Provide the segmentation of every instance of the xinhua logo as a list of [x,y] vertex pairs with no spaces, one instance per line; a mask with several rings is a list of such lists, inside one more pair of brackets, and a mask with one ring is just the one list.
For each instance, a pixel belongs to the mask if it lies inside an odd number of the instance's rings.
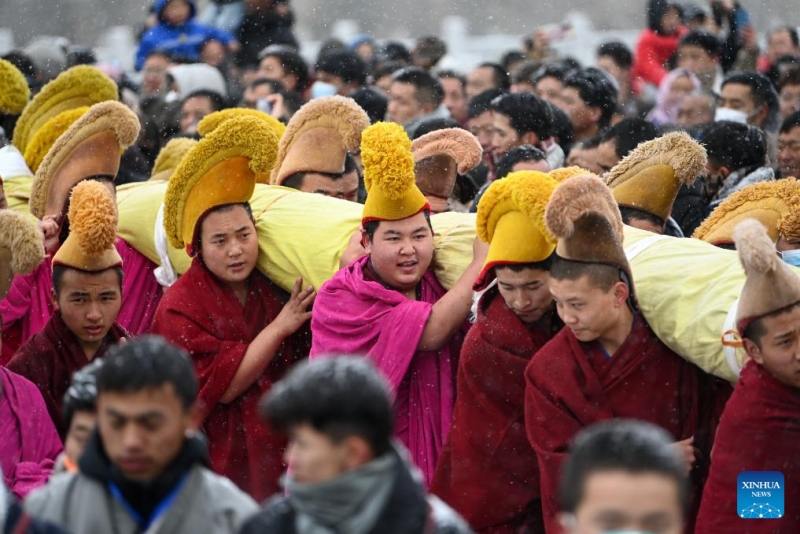
[[744,471],[737,478],[737,505],[739,517],[746,519],[779,519],[785,514],[784,503],[784,476],[781,472],[765,471],[761,472],[753,471]]

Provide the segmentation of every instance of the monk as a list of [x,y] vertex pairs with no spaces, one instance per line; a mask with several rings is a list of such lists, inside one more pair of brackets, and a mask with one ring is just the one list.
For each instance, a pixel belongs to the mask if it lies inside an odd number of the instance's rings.
[[93,359],[102,357],[107,349],[131,335],[115,321],[121,306],[123,272],[122,259],[114,246],[117,224],[115,203],[105,186],[95,181],[85,181],[74,188],[70,215],[73,231],[53,259],[53,275],[51,295],[55,311],[43,329],[22,346],[8,365],[8,369],[27,378],[39,388],[50,416],[60,434],[64,437],[66,429],[62,423],[62,406],[64,395],[70,384],[73,373],[89,364]]
[[[747,276],[737,311],[738,331],[750,360],[745,366],[720,421],[715,445],[711,458],[711,467],[697,520],[697,532],[710,534],[736,532],[755,534],[800,532],[800,458],[797,447],[800,440],[800,321],[800,278],[775,255],[773,242],[767,229],[755,219],[748,219],[738,225],[734,233],[734,239]],[[770,510],[769,519],[753,518],[751,509],[764,502],[756,497],[737,507],[738,476],[745,471],[767,472],[776,471],[783,474],[784,510],[767,507],[758,510]]]
[[286,441],[259,422],[258,402],[294,364],[307,356],[310,348],[307,329],[302,329],[310,317],[308,309],[316,296],[313,288],[301,289],[302,280],[298,280],[292,294],[288,295],[255,269],[258,253],[258,240],[249,201],[254,189],[257,175],[265,176],[273,165],[277,148],[277,136],[267,124],[255,117],[234,117],[221,124],[189,151],[171,179],[165,198],[165,228],[173,245],[185,246],[194,257],[191,266],[165,294],[154,317],[153,331],[190,352],[200,385],[199,397],[200,417],[208,441],[212,468],[233,481],[260,502],[279,490],[279,480],[284,470],[283,457]]
[[544,208],[557,182],[547,174],[522,171],[490,185],[478,204],[477,235],[490,244],[487,260],[475,286],[476,291],[487,289],[478,303],[477,321],[467,334],[460,356],[453,423],[430,489],[458,511],[476,531],[494,534],[524,532],[544,533],[536,456],[527,439],[524,421],[525,370],[532,356],[556,334],[562,326],[549,291],[549,269],[556,244],[544,227]]
[[691,532],[720,408],[729,391],[669,349],[657,338],[637,308],[630,269],[622,247],[622,218],[609,189],[595,176],[579,176],[566,181],[556,189],[548,204],[545,217],[548,229],[558,238],[556,256],[550,271],[550,287],[558,312],[566,327],[534,356],[526,371],[525,416],[528,437],[538,457],[546,532],[559,532],[558,513],[558,492],[560,472],[571,441],[579,431],[597,422],[614,418],[640,419],[661,426],[674,437],[686,460],[687,470],[691,471],[694,499],[689,518]]
[[430,270],[434,247],[428,202],[415,184],[414,163],[410,141],[401,127],[390,123],[379,123],[363,131],[361,148],[368,194],[362,217],[362,242],[367,254],[340,271],[321,287],[312,314],[313,345],[310,358],[331,355],[367,355],[389,381],[393,396],[396,421],[395,435],[410,449],[412,458],[429,484],[450,426],[455,395],[454,375],[463,338],[463,329],[470,307],[473,284],[483,264],[486,246],[476,239],[473,261],[450,291],[446,292]]

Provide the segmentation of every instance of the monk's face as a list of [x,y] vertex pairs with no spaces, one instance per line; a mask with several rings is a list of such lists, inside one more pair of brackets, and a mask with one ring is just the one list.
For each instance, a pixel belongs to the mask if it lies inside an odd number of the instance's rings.
[[398,291],[410,291],[414,289],[430,266],[434,250],[432,229],[422,212],[411,217],[397,221],[381,221],[371,240],[365,239],[365,248],[370,257],[372,266],[382,281]]
[[291,471],[293,479],[298,483],[305,484],[313,484],[329,481],[346,472],[360,467],[372,459],[369,446],[362,438],[355,436],[347,437],[339,442],[335,442],[326,434],[317,430],[306,422],[292,427],[289,432],[289,441],[284,458]]
[[234,205],[208,214],[203,220],[201,227],[201,256],[206,267],[221,281],[235,288],[245,285],[247,279],[255,268],[258,256],[258,241],[254,223],[244,207],[240,205]]
[[100,392],[97,399],[98,415],[97,424],[106,454],[127,480],[141,482],[151,481],[160,476],[178,455],[188,432],[194,429],[194,411],[184,406],[172,383],[167,382],[156,387],[145,388],[137,391],[112,392],[108,391]]
[[348,173],[336,178],[324,174],[309,172],[303,178],[300,190],[305,192],[314,193],[346,200],[353,202],[357,202],[359,185],[358,174],[355,172]]
[[578,340],[585,342],[601,340],[614,331],[618,325],[627,306],[626,300],[628,295],[627,288],[623,282],[617,282],[608,291],[591,283],[587,274],[575,280],[559,279],[550,278],[550,292],[555,301],[558,313],[565,325],[571,330]]
[[757,344],[749,339],[744,339],[744,345],[748,355],[779,381],[791,387],[800,388],[800,306],[795,306],[788,311],[778,315],[761,318],[764,333]]
[[52,292],[53,302],[67,327],[75,335],[88,357],[92,357],[115,322],[121,308],[121,280],[116,270],[110,269],[97,273],[89,273],[72,269],[66,269],[61,276],[58,285]]
[[573,514],[563,514],[561,518],[566,532],[570,534],[601,534],[607,532],[646,532],[656,534],[680,534],[684,528],[683,517],[678,484],[673,478],[657,473],[635,473],[613,470],[595,472],[585,480],[581,500]]
[[495,271],[499,292],[508,308],[524,323],[528,325],[535,323],[550,309],[553,300],[549,288],[549,272],[540,269],[524,268],[518,272],[506,267],[496,267]]

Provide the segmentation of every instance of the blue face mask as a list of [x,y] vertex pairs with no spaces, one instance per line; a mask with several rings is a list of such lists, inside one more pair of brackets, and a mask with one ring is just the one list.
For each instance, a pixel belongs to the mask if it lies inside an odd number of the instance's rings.
[[311,99],[314,99],[322,97],[333,96],[337,94],[337,89],[334,85],[324,82],[320,81],[316,81],[312,86],[311,91]]
[[796,267],[800,267],[800,250],[788,250],[781,253],[781,256],[784,262],[788,264]]

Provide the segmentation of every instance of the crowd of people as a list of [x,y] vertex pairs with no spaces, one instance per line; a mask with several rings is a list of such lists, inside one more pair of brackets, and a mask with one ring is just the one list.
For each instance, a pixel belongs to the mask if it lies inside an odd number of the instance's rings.
[[[557,55],[539,30],[520,48],[462,73],[437,68],[448,48],[437,36],[419,38],[412,48],[362,35],[349,43],[327,40],[313,64],[305,62],[292,31],[295,13],[287,0],[212,0],[201,14],[192,0],[159,0],[152,5],[130,74],[97,62],[90,49],[41,40],[0,58],[0,357],[1,523],[4,532],[459,533],[796,533],[800,527],[800,271],[800,90],[800,41],[795,27],[771,28],[761,36],[740,1],[723,0],[701,5],[652,0],[635,50],[616,40],[599,45],[594,66]],[[724,250],[745,268],[719,349],[742,354],[733,379],[659,336],[658,321],[676,322],[644,311],[633,258],[666,239],[695,244],[700,255]],[[264,248],[277,247],[260,222],[278,215],[265,191],[279,191],[302,219],[323,196],[319,235],[305,236],[280,265],[262,261]],[[744,472],[782,472],[783,508],[751,519],[737,502],[738,476]],[[440,215],[468,222],[476,237],[460,264],[435,269],[444,237],[433,230]],[[325,282],[313,288],[302,274],[329,269],[322,229],[353,217],[359,228],[344,236]],[[122,231],[120,204],[158,203],[154,227]],[[696,278],[704,275],[677,261],[669,267]],[[706,279],[709,294],[734,282]],[[281,220],[288,240],[292,220]]]

